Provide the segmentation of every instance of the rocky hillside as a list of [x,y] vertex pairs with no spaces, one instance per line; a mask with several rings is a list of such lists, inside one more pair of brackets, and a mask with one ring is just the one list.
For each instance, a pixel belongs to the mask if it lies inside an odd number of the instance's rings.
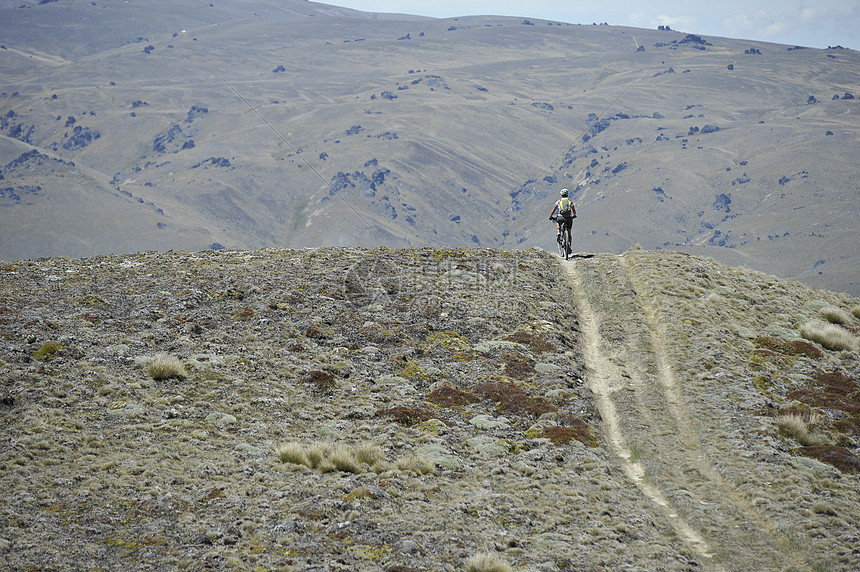
[[860,542],[860,367],[860,300],[678,253],[631,250],[619,255],[580,255],[567,263],[538,250],[443,249],[225,250],[30,260],[0,264],[0,487],[0,567],[15,570],[110,569],[139,570],[615,570],[855,570]]
[[156,0],[120,2],[0,0],[0,260],[227,247],[245,249],[333,246],[547,248],[546,218],[561,187],[569,188],[579,210],[577,241],[583,251],[620,253],[637,243],[648,249],[678,249],[733,265],[742,265],[818,287],[859,295],[860,235],[856,232],[860,145],[860,52],[839,47],[824,50],[697,35],[696,30],[645,29],[488,16],[441,19],[359,12],[303,0],[220,0],[211,4]]

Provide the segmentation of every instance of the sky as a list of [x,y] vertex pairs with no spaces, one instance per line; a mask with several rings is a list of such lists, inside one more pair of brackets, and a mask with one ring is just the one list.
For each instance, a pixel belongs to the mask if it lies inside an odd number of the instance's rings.
[[324,3],[368,12],[401,13],[443,18],[471,15],[500,15],[549,20],[579,24],[605,23],[615,25],[654,29],[663,24],[677,31],[702,35],[762,41],[816,48],[836,46],[860,50],[860,0],[575,0],[316,0]]

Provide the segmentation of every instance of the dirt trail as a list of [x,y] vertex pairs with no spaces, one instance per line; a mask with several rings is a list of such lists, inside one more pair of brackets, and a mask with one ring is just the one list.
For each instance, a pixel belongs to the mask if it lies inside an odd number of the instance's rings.
[[637,280],[624,256],[600,255],[562,263],[577,302],[589,385],[604,423],[603,430],[612,451],[635,486],[658,507],[654,514],[670,523],[704,569],[713,570],[753,569],[764,570],[802,569],[807,567],[782,537],[773,534],[773,526],[726,483],[702,437],[698,433],[681,387],[676,378],[667,348],[668,341],[658,311],[646,286]]

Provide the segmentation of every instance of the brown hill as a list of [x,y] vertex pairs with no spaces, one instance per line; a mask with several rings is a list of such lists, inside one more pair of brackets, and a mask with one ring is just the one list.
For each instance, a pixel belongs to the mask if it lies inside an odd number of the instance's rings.
[[0,264],[0,487],[0,566],[5,569],[244,570],[595,570],[632,568],[670,570],[855,570],[860,539],[860,441],[859,299],[678,253],[631,250],[621,255],[582,255],[566,263],[538,250],[442,249],[368,250],[330,249],[146,253],[83,259],[53,258]]
[[855,92],[860,79],[860,55],[844,48],[820,50],[675,32],[492,17],[444,20],[357,12],[305,1],[257,2],[234,0],[203,5],[154,0],[146,4],[24,1],[4,4],[0,53],[0,259],[177,249],[337,246],[426,246],[553,247],[546,216],[561,187],[572,189],[580,214],[575,234],[580,251],[620,252],[637,243],[648,249],[679,249],[858,295],[858,125]]

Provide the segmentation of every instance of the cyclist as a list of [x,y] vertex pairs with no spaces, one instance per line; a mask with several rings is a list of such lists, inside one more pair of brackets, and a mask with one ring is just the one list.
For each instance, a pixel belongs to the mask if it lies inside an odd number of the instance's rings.
[[[572,244],[571,234],[572,220],[577,217],[575,208],[572,202],[569,198],[569,191],[565,188],[560,191],[561,198],[555,203],[549,219],[555,221],[557,225],[557,242],[561,243],[561,238],[562,226],[563,224],[567,232],[568,244]],[[568,245],[568,253],[569,255],[572,249]],[[557,211],[559,215],[555,216]]]

